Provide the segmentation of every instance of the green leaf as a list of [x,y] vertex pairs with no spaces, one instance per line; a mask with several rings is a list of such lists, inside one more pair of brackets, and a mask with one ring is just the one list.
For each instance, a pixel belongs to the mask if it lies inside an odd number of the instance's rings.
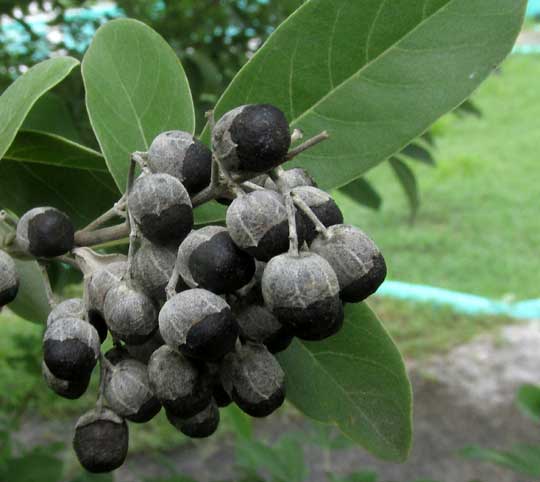
[[226,212],[226,207],[214,201],[202,205],[198,207],[194,210],[195,223],[198,225],[204,225],[224,220]]
[[349,475],[345,477],[341,477],[329,474],[330,482],[377,482],[378,478],[376,473],[372,472],[358,472]]
[[331,139],[304,154],[290,164],[309,169],[322,189],[343,186],[402,149],[442,115],[460,105],[509,53],[520,30],[527,0],[340,0],[309,0],[278,28],[235,78],[216,107],[217,116],[239,105],[251,103],[271,103],[282,109],[294,127],[302,128],[307,138],[324,130],[329,132]]
[[108,170],[103,158],[99,153],[81,145],[55,135],[32,131],[20,131],[4,159],[0,161],[0,206],[7,208],[19,215],[36,206],[53,206],[67,213],[77,227],[82,227],[107,209],[120,198],[120,194]]
[[480,447],[474,446],[464,448],[461,452],[462,456],[468,459],[479,460],[492,463],[510,469],[515,472],[524,474],[536,477],[540,477],[540,446],[526,445],[517,445],[510,451],[501,451],[488,449],[484,449]]
[[410,449],[412,428],[411,412],[412,402],[411,387],[399,352],[388,334],[371,310],[365,304],[347,305],[345,323],[339,334],[325,341],[316,343],[295,341],[288,350],[278,356],[287,376],[287,395],[289,400],[306,415],[316,420],[337,425],[346,435],[378,457],[386,460],[401,461],[405,460]]
[[482,112],[478,106],[474,102],[468,99],[457,107],[454,113],[459,116],[470,115],[480,118],[482,117]]
[[370,183],[365,178],[358,178],[345,186],[341,187],[340,191],[358,203],[375,210],[379,210],[382,204],[382,199],[380,195]]
[[414,173],[409,167],[409,166],[399,159],[392,157],[389,161],[392,168],[406,195],[411,211],[411,221],[414,221],[420,204],[420,197],[417,182]]
[[174,52],[160,35],[143,23],[128,19],[121,19],[108,22],[98,30],[83,60],[82,73],[86,90],[86,103],[91,123],[109,168],[119,188],[124,191],[131,152],[146,151],[154,138],[161,132],[176,129],[193,132],[195,123],[194,109],[188,82],[181,64]]
[[517,396],[518,405],[522,412],[536,422],[540,422],[540,387],[533,385],[523,385],[519,390]]
[[253,438],[253,428],[252,419],[248,416],[234,404],[233,404],[222,410],[222,417],[230,422],[230,424],[234,430],[235,434],[244,439],[249,440]]
[[435,166],[436,164],[435,160],[429,150],[418,143],[413,142],[400,151],[399,156],[403,156],[409,159],[421,162],[430,166]]
[[0,159],[4,156],[28,114],[38,99],[67,76],[79,63],[76,59],[69,57],[59,57],[44,61],[31,68],[14,82],[0,97],[0,117],[4,121],[0,130]]

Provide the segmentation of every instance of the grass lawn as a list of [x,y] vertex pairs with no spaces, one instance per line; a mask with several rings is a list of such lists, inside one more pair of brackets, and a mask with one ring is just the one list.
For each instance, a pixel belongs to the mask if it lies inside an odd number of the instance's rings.
[[483,119],[447,116],[437,124],[436,131],[444,135],[438,137],[436,155],[438,166],[434,169],[418,163],[411,164],[417,174],[422,201],[416,224],[412,228],[408,222],[408,209],[406,200],[390,169],[384,164],[369,173],[368,177],[384,197],[381,212],[374,212],[356,205],[343,195],[338,199],[345,212],[347,221],[361,227],[375,239],[384,252],[389,268],[389,277],[396,280],[426,284],[496,298],[508,296],[523,299],[540,297],[538,278],[540,262],[540,98],[537,81],[540,77],[540,56],[513,56],[503,64],[500,74],[492,76],[473,97],[483,112]]

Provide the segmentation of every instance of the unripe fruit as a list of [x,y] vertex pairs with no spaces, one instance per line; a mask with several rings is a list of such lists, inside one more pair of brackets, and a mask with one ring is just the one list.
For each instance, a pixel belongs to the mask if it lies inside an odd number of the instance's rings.
[[63,301],[56,305],[50,312],[47,319],[46,323],[47,327],[59,319],[69,317],[83,319],[85,315],[85,310],[84,301],[79,298],[72,298]]
[[178,265],[181,276],[187,282],[216,293],[230,293],[246,285],[254,275],[255,269],[255,262],[251,256],[237,247],[231,238],[226,228],[217,226],[209,226],[191,232],[181,245],[178,252]]
[[[166,289],[176,261],[177,253],[177,249],[171,247],[158,245],[147,240],[143,240],[141,245],[133,257],[131,269],[131,275],[137,286],[141,288],[144,293],[155,301],[160,307],[166,300]],[[180,277],[176,287],[177,293],[188,288]]]
[[[317,186],[314,180],[306,170],[301,168],[295,168],[282,171],[279,176],[282,181],[289,189],[293,189],[297,187],[308,186],[317,187]],[[278,188],[273,180],[269,176],[264,184],[264,188],[272,190],[278,190]]]
[[16,242],[20,248],[36,257],[54,257],[63,255],[72,249],[74,244],[74,227],[69,217],[64,213],[53,207],[39,207],[30,210],[21,217],[17,225]]
[[223,386],[235,403],[246,413],[254,417],[264,417],[269,415],[282,405],[285,397],[285,375],[275,357],[268,351],[264,345],[249,343],[240,347],[237,351],[226,356],[221,369],[221,375]]
[[207,371],[168,346],[164,345],[154,352],[150,359],[148,366],[148,372],[149,380],[152,391],[167,411],[177,417],[188,418],[195,415],[208,406],[211,400],[212,390]]
[[239,328],[240,337],[242,341],[248,341],[265,345],[271,353],[277,353],[286,349],[292,341],[293,337],[288,328],[277,320],[277,319],[265,306],[249,304],[241,307],[235,311],[235,315]]
[[1,308],[11,302],[16,298],[18,291],[20,282],[15,263],[11,257],[4,251],[0,250],[0,308]]
[[[287,212],[282,195],[276,192],[267,190],[259,190],[236,198],[227,210],[226,223],[229,233],[235,244],[259,260],[266,261],[277,255],[287,251],[289,244],[289,228]],[[296,213],[297,232],[300,245],[304,239],[304,225],[301,215]]]
[[193,213],[191,201],[188,193],[180,181],[169,174],[150,174],[143,175],[137,179],[128,198],[128,208],[136,223],[145,237],[153,242],[164,245],[171,244],[179,244],[190,231],[193,225]]
[[114,288],[110,289],[105,299],[104,312],[111,333],[119,339],[129,344],[141,344],[148,340],[154,333],[157,328],[157,311],[153,302],[148,296],[130,287],[127,284],[123,283]]
[[178,294],[169,300],[162,308],[159,315],[159,326],[162,337],[169,346],[178,350],[187,356],[207,361],[213,361],[218,360],[233,349],[238,333],[238,326],[232,315],[230,307],[222,298],[211,292],[200,289],[191,289]]
[[147,369],[145,365],[135,360],[123,360],[118,363],[112,368],[105,385],[105,390],[104,394],[107,401],[113,411],[120,416],[130,421],[138,423],[144,423],[149,421],[160,411],[161,407],[159,402],[152,392],[149,383]]
[[[308,205],[323,225],[327,227],[343,223],[343,216],[338,206],[329,194],[324,191],[314,187],[306,186],[304,187],[297,187],[292,190],[293,195],[297,196]],[[310,244],[318,234],[313,223],[303,212],[302,214],[306,228],[305,239]]]
[[317,254],[302,252],[298,255],[284,254],[272,259],[267,265],[264,272],[262,282],[263,296],[267,307],[272,311],[279,321],[291,327],[295,335],[301,338],[312,339],[327,332],[343,319],[343,309],[339,294],[339,285],[337,277],[329,263]]
[[63,380],[77,380],[89,376],[96,364],[100,353],[100,343],[98,333],[88,322],[75,318],[62,318],[49,325],[44,333],[43,347],[44,360],[48,368],[53,375]]
[[212,145],[217,156],[226,170],[233,172],[258,173],[266,172],[283,162],[291,143],[291,137],[287,120],[284,114],[276,107],[266,104],[241,106],[225,114],[216,124],[213,132]]
[[87,390],[90,380],[90,373],[86,376],[82,376],[72,381],[59,379],[52,374],[45,363],[46,362],[42,362],[42,374],[45,381],[49,388],[55,392],[58,395],[64,398],[72,400],[80,398]]
[[218,427],[220,419],[219,409],[215,401],[212,400],[210,404],[202,411],[192,417],[185,419],[178,417],[166,411],[168,421],[185,435],[191,438],[204,438],[209,437],[214,434]]
[[195,194],[210,184],[212,157],[210,149],[190,134],[182,131],[169,131],[160,134],[154,139],[148,151],[148,165],[153,172],[166,173],[175,177],[181,181],[190,194]]
[[73,442],[73,446],[79,461],[86,470],[92,473],[101,473],[110,472],[120,467],[124,462],[127,456],[129,441],[128,427],[125,421],[109,409],[104,409],[100,411],[96,409],[86,413],[77,421]]
[[385,279],[387,272],[385,260],[376,245],[368,236],[358,229],[349,225],[336,225],[328,229],[327,238],[320,236],[316,238],[311,247],[312,251],[326,259],[333,268],[338,278],[341,291],[341,298],[346,302],[354,303],[362,301],[375,292]]

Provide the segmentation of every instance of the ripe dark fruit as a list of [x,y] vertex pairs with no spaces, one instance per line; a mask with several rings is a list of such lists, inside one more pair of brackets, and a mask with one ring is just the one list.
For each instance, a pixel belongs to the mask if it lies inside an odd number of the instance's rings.
[[100,351],[100,343],[98,333],[88,322],[75,318],[62,318],[49,325],[44,333],[43,347],[44,360],[51,373],[62,380],[77,380],[89,376],[96,364]]
[[74,242],[74,227],[69,217],[64,213],[55,208],[49,207],[41,207],[32,209],[22,216],[18,222],[16,238],[19,247],[36,257],[54,257],[62,255],[68,252],[73,248]]
[[327,333],[337,323],[343,318],[343,310],[341,301],[339,297],[339,285],[337,277],[329,263],[319,255],[307,252],[301,252],[298,256],[290,254],[284,254],[272,259],[267,265],[263,274],[262,285],[263,296],[267,307],[272,311],[279,321],[291,327],[295,335],[301,338],[312,339],[314,335]]
[[[308,186],[317,187],[316,183],[306,170],[299,168],[292,168],[294,169],[285,170],[280,173],[279,177],[289,189],[293,189],[297,187]],[[264,184],[265,189],[278,190],[277,186],[269,176]]]
[[[267,261],[277,255],[287,251],[289,246],[289,227],[287,213],[282,195],[276,192],[268,190],[260,190],[241,196],[234,200],[227,211],[226,218],[227,227],[231,237],[236,245],[261,261]],[[301,215],[297,213],[296,217],[298,237],[300,245],[304,242],[304,224]]]
[[218,158],[226,169],[233,172],[263,173],[283,162],[291,143],[289,125],[285,116],[280,110],[273,106],[265,104],[241,106],[227,113],[218,121],[213,132],[212,145]]
[[130,212],[141,231],[146,238],[156,243],[165,245],[170,244],[179,244],[190,231],[193,225],[193,214],[191,202],[188,192],[178,179],[168,174],[143,175],[136,181],[128,198],[128,205]]
[[19,288],[19,278],[15,263],[11,257],[4,251],[0,250],[0,308],[11,302],[16,298]]
[[115,346],[107,351],[104,356],[112,365],[116,365],[122,361],[131,359],[130,354],[124,346]]
[[215,293],[231,293],[247,284],[252,278],[255,272],[255,261],[250,255],[238,248],[232,240],[226,228],[215,226],[209,226],[192,232],[181,245],[178,253],[180,273],[185,280]]
[[[177,250],[173,247],[161,246],[144,239],[141,245],[134,255],[131,268],[131,275],[137,286],[141,288],[144,293],[155,301],[160,306],[166,301],[166,294],[165,290],[173,270],[177,255]],[[177,293],[188,288],[181,278],[176,287]]]
[[266,307],[259,305],[247,305],[235,310],[235,315],[239,328],[240,337],[242,341],[249,341],[264,344],[271,353],[277,353],[286,349],[292,341],[293,336],[288,328],[277,320],[277,319]]
[[150,339],[143,343],[138,345],[125,345],[125,348],[129,354],[130,357],[146,365],[147,365],[152,354],[159,348],[165,344],[165,343],[158,329]]
[[168,131],[157,136],[152,143],[148,152],[148,165],[152,171],[166,173],[175,177],[181,181],[190,194],[197,193],[210,184],[212,155],[208,147],[188,133],[181,131]]
[[165,344],[154,352],[150,359],[148,366],[148,376],[152,391],[167,411],[169,413],[182,418],[188,418],[194,416],[208,406],[211,400],[212,388],[206,370]]
[[333,268],[338,278],[343,301],[353,303],[362,301],[371,295],[375,293],[386,277],[387,271],[385,260],[374,242],[360,230],[350,225],[336,225],[328,229],[327,238],[320,236],[316,238],[311,247],[313,251],[327,260]]
[[79,461],[86,470],[93,473],[101,473],[110,472],[120,467],[124,462],[127,456],[129,441],[128,427],[125,421],[108,408],[100,411],[96,409],[86,413],[77,421],[73,442],[73,446]]
[[147,369],[145,365],[135,360],[123,360],[116,364],[109,375],[105,388],[104,394],[111,409],[120,416],[130,421],[138,423],[144,423],[149,421],[160,411],[161,407],[159,402],[152,392],[149,383]]
[[72,400],[80,398],[87,390],[90,380],[90,373],[85,377],[81,377],[75,380],[70,381],[57,378],[51,373],[46,364],[42,361],[42,371],[43,377],[48,387],[61,397]]
[[[297,196],[306,203],[321,222],[327,227],[334,225],[343,223],[343,216],[338,206],[329,194],[324,191],[314,187],[306,186],[304,187],[298,187],[292,190],[292,193]],[[306,228],[305,239],[310,244],[317,235],[314,224],[306,215],[302,213]]]
[[235,403],[245,412],[254,417],[264,417],[269,415],[282,405],[285,397],[285,375],[275,357],[268,351],[264,345],[249,343],[240,347],[237,351],[226,356],[223,362],[221,373],[223,386]]
[[183,433],[185,435],[191,438],[204,438],[209,437],[214,434],[218,427],[220,419],[219,410],[216,402],[212,400],[208,407],[192,417],[185,419],[177,417],[167,411],[167,417],[170,423]]
[[206,361],[217,361],[233,349],[238,333],[238,327],[228,304],[219,296],[209,291],[200,289],[191,289],[178,294],[169,300],[163,307],[159,315],[159,322],[160,332],[164,340],[170,347],[180,350],[184,355]]
[[129,344],[141,344],[151,338],[157,328],[157,311],[153,301],[147,296],[141,292],[137,291],[126,284],[122,283],[109,291],[106,297],[104,307],[104,313],[111,333],[119,339]]

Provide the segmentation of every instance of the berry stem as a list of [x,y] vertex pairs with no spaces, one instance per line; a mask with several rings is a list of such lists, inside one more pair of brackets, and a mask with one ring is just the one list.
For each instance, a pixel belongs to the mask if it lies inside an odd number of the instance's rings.
[[312,221],[315,226],[316,231],[320,234],[326,239],[329,237],[327,228],[319,219],[313,211],[295,192],[291,193],[291,197],[295,205]]
[[299,254],[299,247],[297,231],[296,224],[296,211],[292,197],[289,191],[285,195],[285,203],[287,212],[289,227],[289,252],[291,255],[298,256]]
[[98,217],[82,229],[81,228],[80,232],[87,232],[92,231],[101,226],[115,217],[126,217],[125,211],[127,202],[126,195],[125,193],[113,206],[113,207]]
[[122,239],[128,237],[130,232],[130,228],[127,219],[124,223],[117,225],[87,232],[81,231],[77,231],[75,235],[75,245],[82,247],[87,247],[99,245],[105,243]]
[[52,310],[58,303],[56,297],[53,292],[50,281],[45,263],[41,262],[38,262],[41,272],[43,280],[47,298],[49,306]]
[[178,259],[177,259],[174,265],[173,271],[170,278],[166,288],[166,294],[167,300],[169,300],[177,294],[176,291],[176,287],[178,283],[180,276],[179,270],[178,267]]
[[5,210],[1,210],[0,213],[0,222],[4,222],[12,227],[16,228],[18,222],[16,218],[7,211]]
[[326,140],[330,137],[327,131],[324,131],[319,134],[309,139],[297,147],[290,150],[286,157],[286,161],[291,160],[299,155],[305,151]]

